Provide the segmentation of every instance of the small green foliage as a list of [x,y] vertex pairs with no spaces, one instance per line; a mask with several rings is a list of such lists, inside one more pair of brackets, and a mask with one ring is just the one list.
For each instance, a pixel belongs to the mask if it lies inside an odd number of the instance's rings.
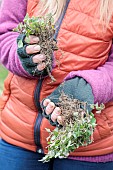
[[93,109],[96,109],[96,113],[101,113],[101,112],[105,107],[105,106],[102,102],[100,105],[98,103],[94,104],[93,104],[89,106]]
[[49,143],[48,150],[48,154],[40,161],[46,162],[50,161],[51,158],[64,158],[68,157],[70,152],[74,152],[73,151],[81,146],[86,146],[91,143],[93,142],[91,136],[93,133],[94,129],[96,125],[96,121],[93,114],[92,113],[90,114],[87,113],[87,114],[84,118],[80,120],[78,115],[75,116],[75,120],[73,125],[71,122],[64,127],[60,128],[60,129],[57,127],[52,131],[51,132],[46,129],[49,133],[50,135],[48,139],[49,140],[48,145]]
[[[45,35],[46,39],[46,40],[52,38],[53,38],[54,32],[55,34],[55,29],[54,20],[51,14],[49,14],[44,17],[45,16],[36,17],[32,17],[30,18],[28,14],[27,14],[24,19],[23,22],[24,23],[21,23],[15,28],[12,30],[18,32],[22,34],[22,33],[25,34],[28,38],[31,35],[41,36],[40,38],[42,39],[42,35],[43,37],[43,39]],[[44,34],[43,36],[42,33]]]
[[[85,102],[82,102],[76,99],[73,99],[67,96],[62,92],[60,97],[59,99],[60,103],[58,103],[58,105],[60,108],[62,112],[61,114],[63,119],[63,122],[62,127],[58,128],[57,126],[53,131],[50,131],[50,129],[46,129],[46,130],[49,134],[48,139],[47,137],[48,147],[48,153],[39,161],[47,162],[51,160],[49,159],[56,158],[66,158],[69,156],[70,152],[72,152],[78,148],[82,146],[86,146],[92,143],[93,141],[93,133],[96,126],[96,120],[93,113],[92,112],[88,113],[87,109],[87,105],[89,105]],[[94,105],[96,104],[90,106],[94,109],[96,108],[97,110],[99,107],[99,111],[104,108],[104,105],[102,104],[98,106],[98,104]]]

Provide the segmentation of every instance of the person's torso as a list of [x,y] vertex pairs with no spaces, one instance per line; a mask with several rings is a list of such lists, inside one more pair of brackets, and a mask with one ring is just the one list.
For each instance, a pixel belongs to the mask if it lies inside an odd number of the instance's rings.
[[[56,81],[51,83],[50,77],[44,78],[41,88],[40,97],[40,102],[46,97],[61,83],[68,73],[72,71],[94,69],[104,64],[108,58],[108,56],[112,42],[113,35],[112,33],[113,25],[112,20],[107,29],[103,29],[102,24],[103,23],[99,23],[99,13],[97,9],[98,4],[100,0],[87,0],[83,3],[82,1],[76,0],[71,0],[69,4],[60,27],[60,29],[57,37],[59,50],[54,53],[55,59],[55,66],[51,73],[55,77]],[[39,82],[38,80],[32,80],[22,77],[10,74],[6,80],[4,94],[1,100],[2,113],[1,114],[1,137],[13,144],[32,150],[36,151],[36,146],[34,142],[34,127],[38,121],[38,113],[37,109],[35,105],[37,98],[34,98],[34,93],[36,93],[36,89]],[[98,152],[106,153],[110,150],[105,148],[110,147],[113,140],[112,130],[113,122],[111,116],[113,109],[113,103],[108,103],[105,110],[99,115],[95,115],[97,120],[98,125],[94,133],[94,143],[88,146],[84,149],[80,148],[73,153],[75,155],[93,155],[98,154]],[[46,137],[49,136],[44,127],[53,128],[45,118],[42,118],[40,124],[39,128],[40,132],[40,141],[45,152],[48,152],[45,148],[47,145]],[[38,14],[36,12],[38,7],[37,5],[37,1],[28,0],[28,10],[27,12],[31,15],[35,16]],[[104,142],[109,139],[109,146]],[[99,146],[102,146],[102,150],[97,151]],[[113,152],[113,148],[112,146],[111,152]],[[39,133],[38,129],[36,133]],[[103,146],[101,143],[103,140]],[[102,130],[102,134],[100,133]],[[108,121],[105,120],[108,119]]]

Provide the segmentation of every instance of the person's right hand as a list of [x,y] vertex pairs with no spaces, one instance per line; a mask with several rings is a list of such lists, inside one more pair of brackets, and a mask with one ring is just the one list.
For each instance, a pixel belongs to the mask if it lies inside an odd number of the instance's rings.
[[[42,103],[41,101],[42,114],[44,117],[48,119],[51,125],[55,126],[59,126],[59,124],[63,125],[63,116],[61,116],[61,112],[62,112],[60,108],[59,103],[61,103],[60,99],[59,101],[62,92],[68,97],[70,98],[79,100],[79,101],[87,103],[86,108],[86,110],[90,113],[92,110],[91,105],[94,104],[94,96],[92,91],[92,87],[90,85],[86,80],[81,77],[75,77],[75,78],[68,80],[59,85],[50,95],[43,99]],[[82,104],[81,107],[82,109]]]
[[46,66],[44,60],[45,62],[46,56],[42,54],[37,54],[35,53],[40,52],[40,46],[38,45],[39,41],[39,38],[35,36],[31,35],[31,37],[30,35],[28,39],[26,36],[25,41],[26,43],[30,45],[26,46],[26,53],[29,55],[35,54],[32,58],[33,63],[39,64],[37,65],[37,69],[40,71],[42,71],[45,67]]
[[46,70],[44,70],[46,66],[45,62],[46,56],[44,54],[40,54],[40,47],[38,43],[39,43],[39,38],[33,35],[32,35],[28,37],[27,38],[24,34],[20,34],[18,38],[17,37],[17,41],[18,47],[17,52],[24,68],[30,75],[37,76],[41,75],[44,76],[46,75]]

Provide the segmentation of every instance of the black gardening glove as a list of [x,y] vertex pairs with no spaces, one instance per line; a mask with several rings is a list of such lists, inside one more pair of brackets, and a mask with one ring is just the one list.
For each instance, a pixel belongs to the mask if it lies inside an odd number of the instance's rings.
[[39,75],[43,76],[47,76],[47,72],[46,69],[45,69],[41,71],[40,72],[37,68],[37,63],[33,63],[33,60],[32,59],[34,55],[28,54],[26,52],[26,47],[30,44],[28,44],[24,41],[26,36],[25,34],[20,34],[17,39],[18,48],[17,51],[18,55],[23,67],[30,75],[35,76],[41,76]]
[[[90,112],[92,110],[90,106],[90,104],[94,104],[94,97],[93,95],[91,86],[82,78],[80,77],[76,77],[76,78],[66,81],[57,87],[56,90],[51,93],[52,94],[48,96],[47,99],[49,99],[57,106],[58,106],[57,103],[59,103],[59,98],[62,92],[64,92],[65,95],[71,98],[76,99],[77,99],[82,102],[87,102],[88,106],[87,104],[87,110]],[[46,107],[43,106],[43,101],[45,100],[45,98],[42,102],[41,106],[43,111],[43,113],[42,113],[44,117],[45,117],[50,121],[51,125],[55,126],[59,126],[58,122],[53,122],[51,119],[51,114],[49,115],[47,115],[45,111]]]

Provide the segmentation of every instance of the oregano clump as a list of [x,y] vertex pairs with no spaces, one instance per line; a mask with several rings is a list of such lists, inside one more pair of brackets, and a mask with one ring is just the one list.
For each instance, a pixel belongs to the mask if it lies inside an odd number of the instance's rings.
[[[23,22],[18,25],[13,31],[20,32],[18,33],[24,34],[29,38],[30,35],[34,35],[39,37],[39,44],[41,48],[40,53],[45,55],[46,57],[45,63],[46,65],[46,70],[52,81],[56,81],[54,77],[53,77],[51,73],[52,67],[52,60],[53,52],[56,50],[58,50],[57,43],[58,42],[54,39],[55,29],[54,20],[51,14],[49,14],[45,16],[36,17],[32,17],[30,18],[27,14],[26,16],[23,21]],[[22,42],[17,43],[21,46],[22,46]]]
[[[48,139],[47,137],[48,145],[48,152],[46,156],[41,159],[41,161],[46,162],[50,161],[50,159],[55,158],[66,158],[69,156],[70,152],[74,152],[73,151],[81,146],[86,146],[92,143],[93,141],[93,133],[96,126],[96,120],[93,113],[91,112],[89,113],[87,109],[88,104],[86,102],[82,102],[76,99],[71,98],[65,95],[63,91],[59,99],[58,108],[59,106],[62,112],[61,115],[63,119],[62,126],[58,127],[56,127],[52,132],[51,130],[46,128],[46,130],[49,134]],[[91,107],[96,108],[96,107],[100,110],[104,109],[104,105],[98,106],[98,104],[95,105],[91,105]]]

